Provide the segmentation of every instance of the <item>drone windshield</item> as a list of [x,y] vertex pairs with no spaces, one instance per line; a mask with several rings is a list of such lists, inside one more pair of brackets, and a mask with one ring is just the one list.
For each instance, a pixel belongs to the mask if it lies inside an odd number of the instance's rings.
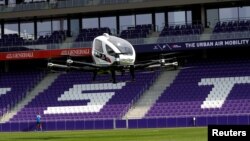
[[131,44],[127,41],[123,39],[113,36],[110,36],[108,40],[109,41],[115,46],[117,47],[122,54],[133,55],[133,51],[132,47],[133,48]]

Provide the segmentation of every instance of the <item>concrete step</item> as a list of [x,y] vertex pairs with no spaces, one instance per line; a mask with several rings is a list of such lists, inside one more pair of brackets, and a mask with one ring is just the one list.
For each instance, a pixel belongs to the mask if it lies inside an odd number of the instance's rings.
[[129,110],[125,115],[123,118],[124,119],[139,119],[144,117],[148,111],[153,105],[161,95],[166,88],[170,86],[179,72],[179,70],[175,70],[177,71],[163,71],[159,76],[156,81],[141,97]]

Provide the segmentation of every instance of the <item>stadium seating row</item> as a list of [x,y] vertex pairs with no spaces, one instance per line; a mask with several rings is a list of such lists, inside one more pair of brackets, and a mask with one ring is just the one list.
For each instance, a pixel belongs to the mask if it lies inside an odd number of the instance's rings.
[[1,73],[0,76],[0,110],[2,115],[10,109],[14,107],[17,103],[25,97],[28,91],[29,91],[43,78],[45,74],[43,72],[37,71],[27,71],[29,72],[24,72],[18,73],[20,72]]
[[[204,63],[181,71],[169,88],[166,89],[161,96],[154,105],[148,112],[145,117],[172,117],[176,116],[183,117],[203,116],[226,115],[245,114],[249,113],[250,107],[249,101],[250,99],[249,90],[250,92],[250,78],[249,63],[246,61],[231,61],[233,62],[208,63]],[[244,70],[244,73],[241,72]]]
[[[71,119],[85,119],[108,118],[121,118],[128,110],[133,101],[137,100],[140,96],[153,82],[157,76],[159,72],[147,72],[149,73],[138,72],[137,82],[123,82],[129,79],[130,75],[128,74],[122,77],[118,77],[118,81],[123,81],[116,84],[110,83],[93,83],[91,79],[91,75],[89,73],[77,72],[72,72],[60,75],[52,84],[48,89],[41,93],[31,102],[27,105],[12,118],[11,121],[25,121],[34,120],[34,116],[39,112],[44,120]],[[107,80],[107,76],[100,76],[99,79],[104,81]]]

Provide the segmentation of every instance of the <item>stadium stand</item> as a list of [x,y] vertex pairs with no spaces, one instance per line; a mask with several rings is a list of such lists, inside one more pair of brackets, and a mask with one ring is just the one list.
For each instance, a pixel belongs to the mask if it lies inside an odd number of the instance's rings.
[[175,42],[179,42],[192,41],[196,41],[200,39],[200,37],[204,30],[204,26],[200,24],[187,24],[183,25],[177,25],[165,26],[159,35],[158,42],[168,42],[166,43]]
[[23,99],[32,88],[44,77],[45,73],[40,71],[23,71],[21,72],[17,72],[1,73],[0,76],[0,110],[2,115],[15,106],[19,101]]
[[0,40],[0,47],[7,46],[20,46],[24,45],[25,40],[22,38],[17,35],[19,34],[5,34],[5,36],[4,34]]
[[109,28],[105,27],[101,28],[91,28],[81,29],[81,30],[76,39],[75,42],[89,41],[93,41],[94,38],[98,36],[104,34],[102,33],[107,33],[111,34],[111,32]]
[[160,36],[175,36],[186,35],[190,35],[203,34],[201,33],[205,30],[204,29],[203,25],[199,24],[187,24],[185,25],[177,25],[165,26],[162,31],[161,30]]
[[230,21],[221,21],[217,22],[213,30],[213,34],[211,35],[211,39],[216,40],[216,39],[227,38],[248,38],[250,34],[250,20],[232,20]]
[[[93,83],[91,75],[87,73],[75,72],[60,75],[48,89],[41,93],[31,102],[27,105],[10,120],[13,121],[30,121],[34,120],[34,116],[39,112],[43,118],[43,120],[49,121],[64,120],[73,120],[102,119],[107,118],[105,119],[121,118],[128,110],[133,102],[137,100],[140,96],[154,81],[157,76],[158,72],[144,72],[138,73],[136,82],[126,82],[126,80],[130,79],[128,74],[118,79],[122,82],[116,84],[108,83]],[[103,81],[107,80],[109,78],[106,76],[100,76],[100,80]],[[87,94],[82,94],[85,90]]]
[[[249,102],[250,98],[248,94],[249,90],[250,78],[249,64],[248,60],[229,60],[220,61],[214,60],[212,61],[201,61],[188,64],[188,68],[181,70],[174,81],[162,94],[143,119],[131,119],[128,124],[129,128],[162,127],[193,126],[192,120],[194,116],[197,122],[196,126],[211,124],[246,124],[250,107]],[[138,73],[136,82],[125,82],[131,77],[127,74],[123,77],[119,77],[120,82],[116,84],[108,83],[103,83],[110,76],[99,76],[100,83],[93,83],[89,74],[80,72],[70,72],[65,74],[61,74],[52,84],[48,89],[41,93],[20,111],[8,122],[1,127],[6,127],[10,125],[22,126],[18,123],[20,122],[24,124],[33,125],[35,115],[40,112],[47,130],[84,129],[98,129],[99,125],[89,125],[87,124],[98,122],[113,122],[112,119],[116,119],[116,127],[127,127],[122,124],[126,121],[121,119],[135,101],[137,101],[143,93],[146,90],[152,85],[159,74],[158,70],[157,72],[142,72]],[[85,126],[82,125],[78,127],[76,124],[82,121],[84,121]],[[114,124],[106,128],[113,128]],[[55,122],[59,125],[54,126]],[[82,94],[85,90],[86,94]],[[33,129],[33,126],[28,129]]]
[[249,101],[250,99],[248,92],[249,92],[249,86],[250,78],[248,77],[250,74],[249,68],[250,66],[247,60],[243,61],[227,61],[208,63],[202,63],[193,67],[186,69],[182,70],[176,78],[170,87],[165,90],[162,95],[146,115],[146,117],[150,118],[155,117],[185,117],[194,116],[198,117],[203,116],[214,116],[218,115],[222,116],[235,115],[241,115],[248,114],[250,109]]
[[153,25],[151,24],[147,24],[143,25],[137,25],[134,27],[128,27],[128,29],[126,30],[121,31],[120,37],[126,39],[141,38],[146,38],[153,30]]
[[[52,49],[59,48],[62,43],[66,40],[66,32],[68,31],[53,31],[52,33],[44,36],[38,36],[40,37],[36,40],[33,40],[25,39],[21,37],[17,34],[4,34],[0,40],[0,52],[5,52],[18,51],[33,50],[40,49],[32,47],[32,45],[47,45],[45,46],[49,49]],[[28,46],[31,46],[31,48],[26,47]]]
[[245,31],[249,31],[250,29],[250,20],[240,20],[234,21],[234,20],[232,21],[227,21],[217,22],[214,28],[213,32],[216,33],[234,32]]
[[[237,0],[215,1],[206,0],[200,1],[194,0],[186,1],[144,0],[12,0],[0,0],[0,61],[0,123],[0,131],[30,131],[34,129],[36,115],[40,113],[46,130],[104,129],[123,128],[183,127],[194,126],[193,119],[197,121],[196,126],[206,126],[210,124],[250,124],[250,98],[249,94],[250,72],[249,59],[241,59],[234,61],[233,57],[239,57],[244,52],[248,53],[250,49],[240,50],[249,47],[250,27],[249,0]],[[131,77],[127,74],[118,78],[119,83],[115,84],[107,82],[109,75],[99,76],[100,82],[93,82],[90,73],[82,72],[68,72],[55,75],[51,73],[45,77],[53,78],[50,82],[57,78],[45,91],[36,94],[34,100],[31,93],[27,94],[35,86],[40,86],[39,80],[44,80],[45,73],[40,71],[24,71],[20,68],[34,69],[32,67],[46,69],[48,60],[58,59],[58,62],[70,57],[66,54],[72,55],[73,59],[89,61],[91,54],[90,48],[93,38],[104,33],[109,33],[126,39],[134,45],[136,52],[137,60],[151,59],[164,53],[178,51],[189,54],[198,54],[194,60],[209,58],[215,54],[223,58],[230,48],[236,48],[231,60],[221,61],[216,60],[200,61],[191,64],[188,59],[182,62],[189,63],[185,68],[181,68],[180,72],[171,85],[164,90],[159,92],[160,96],[156,103],[151,99],[149,110],[143,119],[128,119],[124,116],[129,109],[138,106],[136,102],[150,86],[154,85],[160,72],[138,72],[136,82],[127,82]],[[31,58],[26,58],[22,51],[41,50],[49,50],[56,49],[59,50],[31,52]],[[33,100],[24,107],[20,105],[28,98]],[[33,62],[28,65],[23,65],[22,62]],[[79,56],[86,53],[90,56]],[[20,72],[11,70],[17,68]],[[17,113],[12,119],[12,113]],[[2,117],[8,117],[5,121]],[[226,49],[218,52],[222,48]],[[211,49],[213,53],[209,54]]]
[[51,44],[62,43],[66,38],[66,32],[68,31],[53,31],[50,35],[40,36],[39,36],[38,40],[34,41],[33,45],[34,44]]

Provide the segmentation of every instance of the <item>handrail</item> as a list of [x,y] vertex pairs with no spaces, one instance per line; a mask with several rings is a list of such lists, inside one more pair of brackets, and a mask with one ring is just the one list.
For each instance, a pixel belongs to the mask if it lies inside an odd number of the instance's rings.
[[29,11],[35,10],[54,9],[70,8],[74,7],[82,7],[100,5],[104,5],[117,4],[132,3],[136,3],[150,1],[154,1],[152,0],[143,0],[139,1],[129,0],[115,0],[111,2],[106,0],[66,0],[64,1],[43,2],[39,2],[25,3],[8,5],[4,5],[0,6],[0,12],[10,12]]
[[[143,117],[143,119],[154,119],[169,118],[191,118],[195,117],[196,119],[199,118],[203,117],[207,118],[212,117],[223,117],[240,116],[250,116],[250,113],[239,113],[235,114],[216,114],[210,115],[212,114],[206,115],[188,115],[172,116],[159,116],[147,117]],[[56,122],[61,121],[66,121],[64,122],[71,121],[88,121],[105,120],[114,120],[114,118],[91,118],[83,119],[73,118],[71,119],[57,119]],[[35,120],[35,116],[34,114],[34,119],[32,120],[25,120],[13,121],[9,121],[9,123],[13,123],[26,122],[33,122],[37,121]],[[46,122],[53,122],[56,120],[52,119],[46,119],[42,121]],[[142,118],[135,117],[131,117],[127,120],[132,119],[142,119]],[[123,120],[120,118],[115,118],[115,120]],[[127,119],[122,119],[125,120]]]
[[108,0],[66,0],[62,1],[56,1],[46,2],[48,1],[39,2],[23,3],[17,4],[1,5],[0,8],[0,14],[1,12],[5,13],[10,12],[29,11],[39,10],[56,9],[68,8],[77,7],[87,7],[99,5],[108,5],[113,4],[111,5],[122,4],[136,3],[147,2],[154,2],[157,0],[139,0],[141,1],[135,0],[114,0],[111,2]]

